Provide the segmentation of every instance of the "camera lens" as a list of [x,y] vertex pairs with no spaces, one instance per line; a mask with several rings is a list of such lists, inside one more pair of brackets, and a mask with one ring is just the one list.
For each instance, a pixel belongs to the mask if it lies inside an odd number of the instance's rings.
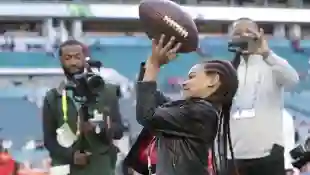
[[101,77],[101,76],[96,75],[92,75],[88,77],[87,82],[88,87],[90,91],[94,94],[99,93],[100,91],[100,90],[104,84],[104,82],[102,78]]

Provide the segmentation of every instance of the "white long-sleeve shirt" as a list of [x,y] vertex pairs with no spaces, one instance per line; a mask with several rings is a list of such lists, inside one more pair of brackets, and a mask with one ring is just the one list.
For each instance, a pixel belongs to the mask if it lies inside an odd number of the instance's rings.
[[283,109],[283,130],[284,144],[285,150],[284,154],[285,162],[285,169],[293,169],[292,162],[292,158],[290,154],[290,150],[294,149],[295,145],[295,133],[294,122],[293,118],[289,113],[287,110]]
[[247,61],[242,59],[238,70],[239,87],[232,106],[232,117],[230,121],[231,129],[232,143],[236,159],[250,159],[268,156],[274,144],[276,144],[284,146],[284,142],[282,128],[282,110],[284,105],[283,90],[286,87],[290,87],[296,85],[299,81],[299,77],[297,71],[284,59],[271,52],[268,58],[264,59],[259,55],[251,55]]

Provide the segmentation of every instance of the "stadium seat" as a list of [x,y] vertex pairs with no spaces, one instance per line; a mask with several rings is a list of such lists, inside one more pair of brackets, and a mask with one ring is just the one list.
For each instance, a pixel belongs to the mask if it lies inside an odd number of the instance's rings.
[[42,136],[40,115],[40,111],[35,104],[30,103],[22,98],[14,97],[4,97],[0,99],[0,111],[6,116],[1,116],[0,128],[2,128],[1,137],[5,139],[9,139],[13,141],[13,148],[19,148],[29,139],[40,139]]

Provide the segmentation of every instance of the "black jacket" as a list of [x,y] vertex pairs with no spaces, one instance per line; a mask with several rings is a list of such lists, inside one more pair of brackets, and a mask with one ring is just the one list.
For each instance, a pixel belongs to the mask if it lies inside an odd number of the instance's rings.
[[[148,175],[149,173],[148,165],[144,162],[141,161],[139,155],[141,151],[147,150],[149,145],[151,141],[154,136],[155,135],[146,128],[143,128],[139,135],[132,146],[123,163],[123,164],[125,175],[128,170],[127,168],[131,168],[143,175]],[[157,91],[155,95],[156,95],[156,106],[159,106],[170,101],[170,99],[165,97],[163,94]],[[145,73],[144,67],[144,63],[142,63],[140,67],[140,71],[138,80],[140,81],[143,79],[144,71]],[[151,168],[152,174],[154,174],[156,170],[156,162],[150,162],[152,163]],[[144,146],[147,145],[147,147]]]
[[172,101],[159,106],[158,101],[166,101],[163,96],[159,96],[157,91],[156,82],[137,82],[137,121],[146,129],[157,136],[158,140],[157,145],[157,154],[156,174],[165,175],[206,175],[206,173],[208,150],[212,145],[217,131],[218,119],[216,109],[208,102],[202,99],[195,99]]

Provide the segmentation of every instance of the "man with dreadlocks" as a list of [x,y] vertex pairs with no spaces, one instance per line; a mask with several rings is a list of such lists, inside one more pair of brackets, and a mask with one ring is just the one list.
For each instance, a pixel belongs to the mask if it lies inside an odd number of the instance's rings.
[[[116,148],[112,143],[112,139],[121,139],[124,129],[121,120],[118,101],[119,99],[117,87],[111,84],[107,83],[100,87],[100,91],[96,96],[97,99],[90,101],[87,105],[87,112],[81,101],[75,97],[84,97],[84,95],[76,91],[75,87],[78,83],[75,77],[82,75],[89,64],[86,58],[84,45],[76,40],[67,40],[59,47],[59,55],[62,68],[63,68],[65,80],[60,83],[58,87],[53,88],[47,92],[43,102],[42,115],[42,120],[44,144],[50,155],[52,167],[50,173],[52,175],[109,175],[114,174],[114,170],[116,159]],[[102,121],[100,126],[90,121],[95,117]]]
[[[232,41],[245,41],[247,44],[247,48],[241,48],[233,63],[237,68],[239,83],[238,90],[232,108],[232,119],[230,120],[231,126],[232,143],[239,172],[240,175],[281,175],[285,174],[284,161],[284,142],[282,126],[283,92],[283,88],[293,86],[297,84],[299,80],[298,74],[294,68],[290,66],[288,62],[271,51],[265,38],[263,29],[260,29],[256,23],[247,18],[243,18],[234,22],[232,30]],[[234,174],[233,170],[230,174]]]
[[[173,36],[166,45],[163,45],[165,36],[163,34],[158,42],[153,40],[152,49],[152,54],[146,62],[145,67],[145,71],[143,79],[137,83],[137,102],[136,111],[137,121],[146,129],[156,136],[157,144],[157,155],[156,174],[163,175],[207,175],[207,162],[208,150],[213,147],[213,143],[219,128],[223,128],[224,133],[219,134],[227,139],[229,134],[229,115],[232,100],[237,90],[238,82],[236,72],[234,68],[230,62],[216,60],[210,61],[195,65],[190,69],[187,80],[183,82],[184,99],[175,101],[170,101],[159,93],[157,90],[156,78],[162,65],[166,64],[175,58],[177,52],[181,45],[180,43],[175,43],[175,39]],[[169,101],[159,105],[158,101]],[[218,125],[223,123],[223,127]]]

